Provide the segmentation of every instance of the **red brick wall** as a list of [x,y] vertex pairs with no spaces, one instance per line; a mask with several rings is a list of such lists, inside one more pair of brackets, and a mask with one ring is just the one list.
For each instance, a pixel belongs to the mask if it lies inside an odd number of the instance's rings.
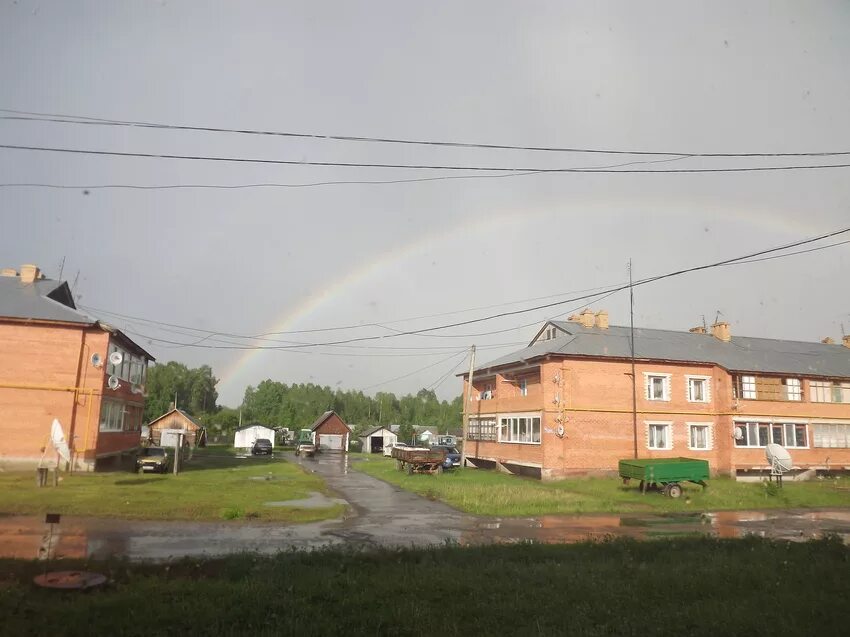
[[[91,363],[91,355],[97,353],[105,359],[110,335],[102,329],[32,323],[0,322],[0,462],[21,463],[37,463],[49,438],[50,428],[54,417],[60,421],[74,457],[80,462],[94,463],[95,455],[138,447],[139,431],[100,435],[99,426],[103,394],[125,400],[131,395],[134,403],[144,405],[141,396],[129,393],[129,387],[116,392],[106,389],[105,365],[96,369]],[[56,455],[49,446],[46,459],[55,461]]]
[[350,436],[351,430],[341,418],[334,413],[331,416],[315,429],[316,438],[315,443],[317,447],[321,445],[321,436],[324,434],[339,435],[343,435],[343,451],[347,451],[347,446]]
[[[630,361],[580,359],[562,360],[543,361],[540,366],[539,382],[526,398],[518,396],[500,382],[503,376],[497,374],[496,395],[493,400],[477,401],[475,392],[469,406],[470,415],[502,415],[521,412],[540,412],[542,416],[541,445],[466,441],[468,456],[532,465],[542,464],[544,477],[616,471],[618,459],[634,457],[631,367]],[[728,473],[741,468],[762,467],[766,465],[763,448],[743,449],[734,445],[734,420],[743,419],[780,421],[784,418],[815,419],[840,419],[850,423],[850,404],[808,403],[808,388],[804,382],[804,401],[733,401],[731,375],[717,366],[637,362],[637,450],[640,458],[688,456],[707,459],[713,472]],[[824,466],[828,457],[831,466],[850,466],[850,449],[822,449],[813,447],[813,428],[808,426],[809,449],[790,449],[795,466]],[[644,371],[671,375],[669,400],[655,401],[646,399]],[[671,422],[672,450],[652,450],[648,448],[648,425],[650,421]],[[709,376],[710,400],[706,403],[688,402],[686,375]],[[688,444],[688,423],[711,424],[711,450],[691,450]],[[558,435],[558,426],[563,426],[564,436]],[[464,380],[464,396],[468,386]]]

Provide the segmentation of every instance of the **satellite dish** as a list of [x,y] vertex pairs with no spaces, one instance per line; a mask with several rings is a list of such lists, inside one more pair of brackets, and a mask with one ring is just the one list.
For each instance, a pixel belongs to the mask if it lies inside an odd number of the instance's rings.
[[563,425],[558,425],[557,429],[556,430],[557,435],[562,438],[564,436],[565,432]]
[[143,392],[139,384],[133,383],[130,388],[132,393],[136,394],[140,394]]
[[113,375],[108,378],[108,387],[113,390],[117,390],[119,388],[120,384],[118,376]]
[[102,366],[103,360],[102,362],[102,358],[99,353],[94,353],[91,357],[91,362],[92,366],[96,368],[100,368]]
[[767,460],[771,465],[771,469],[772,475],[780,475],[785,472],[790,471],[793,465],[791,457],[788,451],[780,445],[773,443],[767,445],[765,452]]
[[733,436],[736,440],[740,440],[743,439],[744,434],[744,430],[742,427],[738,426],[736,427],[735,427],[733,432]]
[[115,351],[109,355],[109,360],[112,365],[115,366],[121,365],[123,361],[123,355],[119,352]]

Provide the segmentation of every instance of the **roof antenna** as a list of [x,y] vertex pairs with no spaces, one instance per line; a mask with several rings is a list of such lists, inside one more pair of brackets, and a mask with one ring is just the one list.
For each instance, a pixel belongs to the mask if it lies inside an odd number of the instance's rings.
[[721,311],[719,310],[717,310],[714,322],[715,324],[718,323],[720,317],[723,315]]
[[703,328],[706,332],[707,330],[707,326],[705,316],[704,314],[701,315],[702,319]]
[[63,255],[60,266],[58,279],[56,280],[62,281],[62,277],[66,258],[67,257]]
[[80,274],[80,270],[78,269],[71,287],[72,294],[74,293],[77,285]]

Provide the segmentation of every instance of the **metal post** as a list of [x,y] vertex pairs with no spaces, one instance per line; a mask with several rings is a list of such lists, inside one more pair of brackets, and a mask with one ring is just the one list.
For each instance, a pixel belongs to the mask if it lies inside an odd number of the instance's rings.
[[469,420],[469,404],[472,398],[474,369],[476,345],[472,345],[470,352],[470,362],[467,389],[467,395],[464,402],[463,413],[461,459],[460,466],[462,468],[466,466],[466,457],[467,439]]
[[175,448],[175,453],[173,467],[173,474],[177,476],[179,472],[180,454],[182,450],[182,434],[177,434],[176,437],[177,442]]

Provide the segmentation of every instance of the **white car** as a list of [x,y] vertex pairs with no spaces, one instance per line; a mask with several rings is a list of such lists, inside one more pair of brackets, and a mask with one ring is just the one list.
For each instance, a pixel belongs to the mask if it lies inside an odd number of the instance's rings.
[[383,455],[387,457],[392,457],[392,450],[394,447],[405,448],[409,448],[410,446],[402,442],[398,442],[394,443],[390,443],[384,447],[383,451]]

